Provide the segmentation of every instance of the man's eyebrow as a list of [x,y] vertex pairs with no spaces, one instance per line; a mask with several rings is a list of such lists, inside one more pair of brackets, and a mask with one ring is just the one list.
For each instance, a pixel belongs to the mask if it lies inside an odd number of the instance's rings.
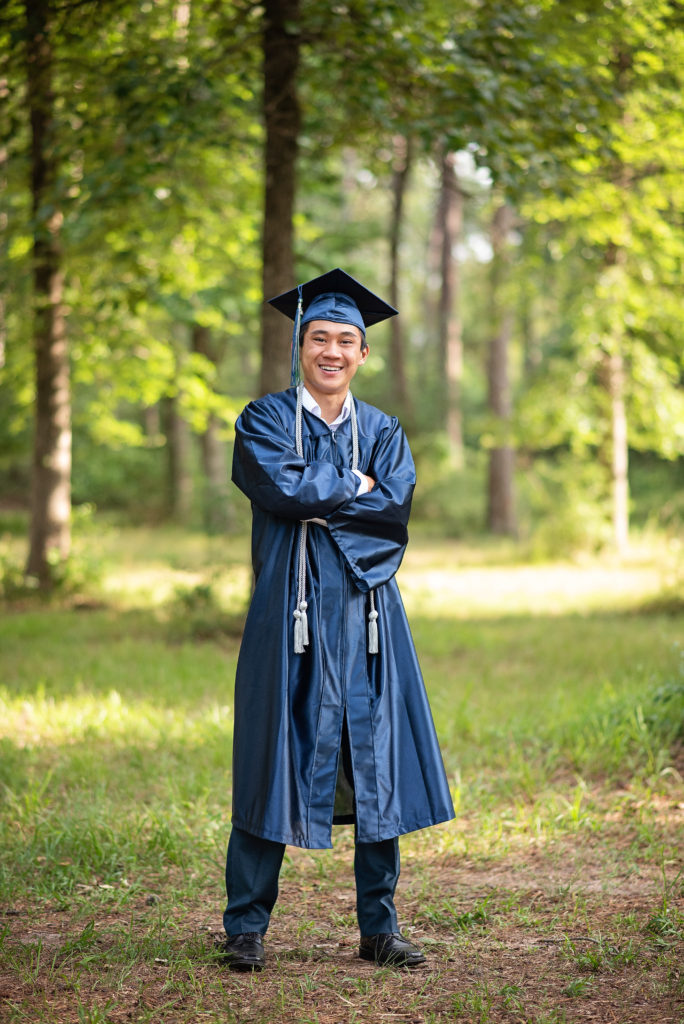
[[[327,334],[331,333],[328,329],[322,328],[316,328],[311,331],[312,334]],[[346,336],[357,337],[357,336],[353,330],[339,332],[342,336]]]

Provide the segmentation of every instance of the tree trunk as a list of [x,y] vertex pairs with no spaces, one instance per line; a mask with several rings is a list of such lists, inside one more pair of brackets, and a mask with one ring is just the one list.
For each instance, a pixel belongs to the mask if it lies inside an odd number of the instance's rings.
[[62,301],[63,287],[62,261],[59,234],[62,218],[57,199],[57,163],[52,82],[53,55],[50,34],[50,0],[25,0],[27,99],[31,132],[30,158],[33,223],[33,278],[34,290],[33,325],[36,377],[36,406],[32,482],[32,506],[27,574],[37,577],[41,587],[49,588],[52,582],[51,562],[55,556],[66,558],[70,549],[71,463],[71,427],[69,362],[65,318]]
[[145,406],[142,412],[142,416],[144,432],[147,438],[157,438],[161,431],[161,426],[160,409],[158,404],[151,406]]
[[[400,240],[405,192],[410,170],[411,158],[411,141],[406,137],[399,135],[394,137],[394,159],[392,181],[392,209],[390,227],[390,302],[395,308],[399,308],[399,278],[400,274],[399,255]],[[392,317],[390,323],[390,343],[389,347],[391,391],[397,414],[406,427],[412,418],[412,407],[405,369],[405,350],[403,324],[400,317]]]
[[7,147],[0,145],[0,197],[0,237],[3,241],[0,245],[0,264],[2,268],[0,280],[0,370],[5,366],[7,332],[6,327],[6,316],[5,297],[7,290],[6,268],[8,264],[7,253],[6,231],[8,226],[7,208],[4,199],[7,188],[7,180],[6,171],[8,156]]
[[[210,534],[225,531],[230,525],[230,510],[225,451],[219,436],[219,419],[214,413],[210,411],[206,428],[200,436],[201,454],[204,477],[203,516],[205,528]],[[212,341],[209,328],[195,323],[191,333],[191,343],[193,351],[198,352],[217,365],[218,357]]]
[[611,408],[611,461],[613,534],[615,546],[620,553],[624,553],[628,547],[629,531],[628,441],[628,434],[625,401],[625,373],[623,356],[621,350],[605,357],[606,379]]
[[191,455],[190,434],[187,424],[179,412],[177,395],[170,395],[163,400],[164,416],[164,424],[167,452],[167,508],[170,515],[174,520],[182,524],[187,524],[191,516],[193,491],[190,453]]
[[441,272],[443,234],[445,218],[444,193],[440,183],[433,219],[428,239],[426,256],[427,272],[427,283],[424,300],[425,316],[425,337],[423,343],[429,347],[430,359],[420,359],[417,368],[418,387],[424,390],[429,389],[434,399],[429,429],[445,428],[447,401],[444,374],[445,354],[440,332]]
[[[264,0],[263,53],[263,112],[265,131],[265,182],[262,242],[262,286],[265,300],[292,288],[295,282],[294,263],[293,225],[296,179],[296,165],[300,119],[296,82],[299,59],[299,39],[296,27],[299,15],[299,0]],[[262,395],[285,387],[289,384],[290,366],[290,332],[282,315],[266,303],[262,310],[261,337],[261,366],[259,388]]]
[[[614,546],[618,552],[624,553],[628,547],[629,533],[628,430],[625,397],[625,370],[623,353],[624,341],[620,312],[616,309],[610,317],[611,328],[600,367],[600,382],[607,395],[609,408],[606,436],[601,454],[602,460],[610,474],[611,504]],[[611,243],[607,248],[604,259],[605,265],[612,277],[614,291],[619,291],[618,278],[624,270],[626,255],[625,248]]]
[[490,532],[514,536],[517,531],[514,492],[514,452],[510,439],[512,408],[509,353],[513,324],[513,315],[507,293],[508,263],[507,239],[513,218],[512,209],[503,203],[495,211],[492,224],[491,302],[493,314],[493,333],[489,347],[487,365],[488,387],[488,407],[494,420],[495,443],[490,452],[488,486],[487,526]]
[[[628,432],[625,398],[625,370],[623,352],[625,343],[624,316],[618,311],[612,318],[612,337],[608,340],[602,368],[604,382],[610,405],[610,439],[608,444],[611,485],[613,541],[618,553],[625,553],[629,542],[629,494],[628,465],[629,461]],[[629,77],[633,66],[633,57],[630,51],[619,45],[616,50],[611,64],[620,104],[623,108],[622,124],[628,132],[630,124],[630,114],[625,108],[625,99],[630,87]],[[614,285],[624,272],[628,246],[612,243],[607,248],[604,261],[613,276]],[[631,187],[629,166],[618,160],[613,171],[613,182],[627,195]],[[624,234],[628,239],[631,233],[628,218],[624,225]],[[625,200],[624,210],[629,205]]]
[[460,239],[462,231],[464,197],[456,175],[454,154],[445,153],[442,160],[440,209],[443,216],[441,238],[440,271],[441,285],[439,309],[439,331],[445,383],[445,425],[451,461],[455,468],[462,468],[464,463],[464,449],[461,398],[463,367],[462,323],[460,312],[460,268],[454,254],[455,247]]

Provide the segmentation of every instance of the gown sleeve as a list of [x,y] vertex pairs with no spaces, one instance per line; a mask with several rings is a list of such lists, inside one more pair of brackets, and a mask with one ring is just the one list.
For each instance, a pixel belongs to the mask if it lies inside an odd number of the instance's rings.
[[366,592],[389,581],[399,568],[408,539],[407,527],[415,481],[415,469],[407,439],[396,418],[392,418],[390,425],[377,441],[366,473],[376,480],[373,489],[341,507],[327,518],[329,530],[342,555],[355,584],[360,591]]
[[254,504],[266,512],[288,519],[299,520],[317,517],[326,518],[342,506],[354,500],[358,489],[358,478],[352,471],[325,461],[306,462],[296,454],[294,439],[288,432],[278,415],[264,402],[252,402],[245,408],[236,422],[232,480]]

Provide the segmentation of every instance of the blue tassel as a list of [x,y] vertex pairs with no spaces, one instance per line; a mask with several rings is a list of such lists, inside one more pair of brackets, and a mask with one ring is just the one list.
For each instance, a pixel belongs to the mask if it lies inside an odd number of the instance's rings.
[[298,300],[292,338],[291,363],[291,378],[290,382],[291,386],[296,387],[300,381],[299,358],[299,336],[302,311],[302,286],[298,285]]

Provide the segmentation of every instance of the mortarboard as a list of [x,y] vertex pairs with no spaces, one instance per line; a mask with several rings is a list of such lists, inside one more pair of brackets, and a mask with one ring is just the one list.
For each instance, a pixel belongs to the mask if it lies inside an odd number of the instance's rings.
[[269,300],[270,304],[294,321],[292,344],[292,358],[291,385],[298,383],[299,373],[299,334],[301,325],[315,319],[328,320],[338,323],[349,323],[359,327],[365,340],[365,328],[393,316],[399,312],[339,267]]

